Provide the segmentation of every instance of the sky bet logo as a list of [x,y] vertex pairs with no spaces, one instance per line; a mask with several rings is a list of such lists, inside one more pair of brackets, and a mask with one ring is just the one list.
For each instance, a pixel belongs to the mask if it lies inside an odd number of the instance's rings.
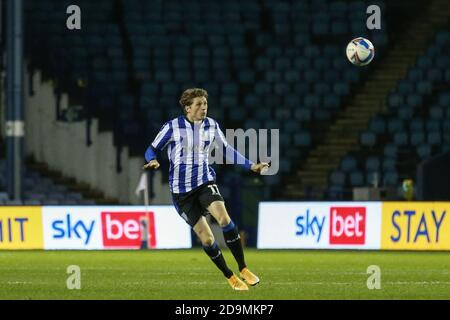
[[[366,207],[331,207],[329,215],[329,244],[344,245],[353,245],[358,244],[365,245]],[[320,242],[327,216],[326,214],[314,215],[309,210],[306,210],[306,214],[297,216],[296,221],[297,230],[295,235],[302,237],[313,237],[316,243]]]
[[365,207],[332,207],[330,210],[330,244],[359,244],[363,245],[365,242],[365,231],[366,209]]
[[314,215],[310,214],[309,208],[306,212],[306,215],[301,215],[297,217],[296,222],[298,229],[296,233],[297,236],[307,236],[305,237],[311,236],[315,237],[315,242],[319,244],[325,220],[325,216],[320,218]]
[[147,232],[147,240],[149,248],[155,248],[156,244],[155,221],[153,212],[101,212],[102,225],[103,243],[106,248],[139,248],[143,239],[141,220],[141,218],[147,217],[148,221]]
[[90,223],[86,224],[81,220],[76,220],[72,218],[70,214],[66,214],[65,219],[60,220],[56,220],[52,223],[52,227],[54,231],[53,238],[56,239],[66,238],[69,239],[79,239],[83,241],[84,245],[88,245],[93,230],[94,230],[95,221],[91,221]]

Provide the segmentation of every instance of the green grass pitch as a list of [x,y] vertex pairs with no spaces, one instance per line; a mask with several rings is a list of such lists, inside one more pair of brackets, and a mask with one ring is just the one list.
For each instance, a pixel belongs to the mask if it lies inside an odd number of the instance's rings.
[[[246,292],[233,292],[222,275],[198,247],[190,250],[138,251],[0,251],[0,299],[156,299],[160,300],[209,299],[245,300],[260,299],[450,299],[450,252],[394,252],[348,251],[313,251],[295,250],[279,251],[246,249],[246,259],[250,269],[260,276],[262,282]],[[67,290],[66,281],[69,276],[66,269],[70,265],[78,265],[81,269],[81,290]],[[381,289],[367,289],[367,267],[374,264],[381,268]],[[223,251],[228,264],[236,272],[237,267],[229,251]]]

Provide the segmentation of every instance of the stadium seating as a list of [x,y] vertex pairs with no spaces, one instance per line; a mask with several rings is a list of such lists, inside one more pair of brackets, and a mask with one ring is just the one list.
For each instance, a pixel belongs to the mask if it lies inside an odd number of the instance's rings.
[[[397,89],[386,98],[387,112],[377,115],[370,120],[367,132],[362,133],[360,137],[360,151],[356,154],[357,164],[349,170],[349,176],[362,170],[367,173],[364,181],[348,179],[348,175],[336,181],[335,171],[330,173],[329,182],[330,182],[329,195],[336,198],[347,199],[351,197],[351,188],[362,185],[368,186],[373,184],[373,172],[379,176],[380,186],[385,187],[399,188],[403,179],[415,178],[415,169],[419,162],[439,153],[449,149],[450,133],[450,128],[447,116],[450,104],[450,96],[448,82],[444,77],[450,69],[450,33],[446,31],[439,31],[425,53],[417,59],[415,66],[411,67],[406,77],[397,84]],[[340,170],[345,172],[348,167],[348,158],[344,157],[341,162]],[[341,188],[342,193],[336,193],[336,187]]]
[[[163,122],[180,114],[177,99],[182,90],[193,86],[206,88],[209,92],[210,115],[222,122],[222,127],[280,128],[282,158],[295,167],[317,143],[323,130],[333,119],[364,78],[367,70],[352,67],[342,53],[342,45],[352,37],[371,35],[378,54],[382,54],[387,38],[386,28],[373,34],[365,26],[365,1],[346,2],[328,0],[306,1],[284,0],[215,2],[198,0],[161,1],[157,0],[95,1],[80,0],[79,4],[83,9],[83,30],[69,31],[59,27],[65,24],[63,13],[70,1],[25,1],[27,55],[30,69],[43,69],[46,76],[55,80],[57,91],[64,91],[83,98],[86,116],[100,118],[101,127],[114,131],[115,141],[118,146],[129,146],[131,154],[142,155],[147,143],[156,133]],[[440,69],[433,69],[425,75],[421,68],[414,72],[416,77],[425,77],[418,87],[418,92],[398,93],[392,99],[394,104],[407,103],[420,106],[422,94],[430,91],[430,85],[445,75]],[[276,183],[282,183],[266,177],[269,190],[277,190]],[[378,142],[378,137],[366,136],[365,143],[372,145]],[[349,180],[361,183],[361,177],[359,173]],[[410,113],[404,111],[404,119],[411,117]],[[439,65],[445,64],[447,60],[441,58]]]
[[[41,175],[38,171],[26,168],[23,180],[23,200],[10,200],[6,193],[0,192],[0,205],[95,205],[95,201],[84,198],[82,194],[78,192],[74,192],[68,189],[65,185],[56,183],[51,179]],[[0,162],[0,190],[5,190],[6,186],[6,180],[5,176],[6,164],[4,158]]]

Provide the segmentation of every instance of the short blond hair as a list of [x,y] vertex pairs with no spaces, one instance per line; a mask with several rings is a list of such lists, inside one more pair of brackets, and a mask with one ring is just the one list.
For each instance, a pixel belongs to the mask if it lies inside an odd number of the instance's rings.
[[190,106],[193,102],[194,98],[200,97],[204,97],[208,100],[208,95],[207,91],[201,88],[189,88],[191,89],[186,89],[182,94],[180,98],[179,103],[184,113],[186,113],[185,108],[186,106]]

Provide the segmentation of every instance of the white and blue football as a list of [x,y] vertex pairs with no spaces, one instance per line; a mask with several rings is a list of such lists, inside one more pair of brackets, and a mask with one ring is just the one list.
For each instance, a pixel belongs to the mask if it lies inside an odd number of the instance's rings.
[[348,60],[353,64],[357,66],[364,66],[369,64],[373,60],[375,53],[375,49],[372,43],[367,39],[359,37],[350,41],[347,47],[346,52]]

